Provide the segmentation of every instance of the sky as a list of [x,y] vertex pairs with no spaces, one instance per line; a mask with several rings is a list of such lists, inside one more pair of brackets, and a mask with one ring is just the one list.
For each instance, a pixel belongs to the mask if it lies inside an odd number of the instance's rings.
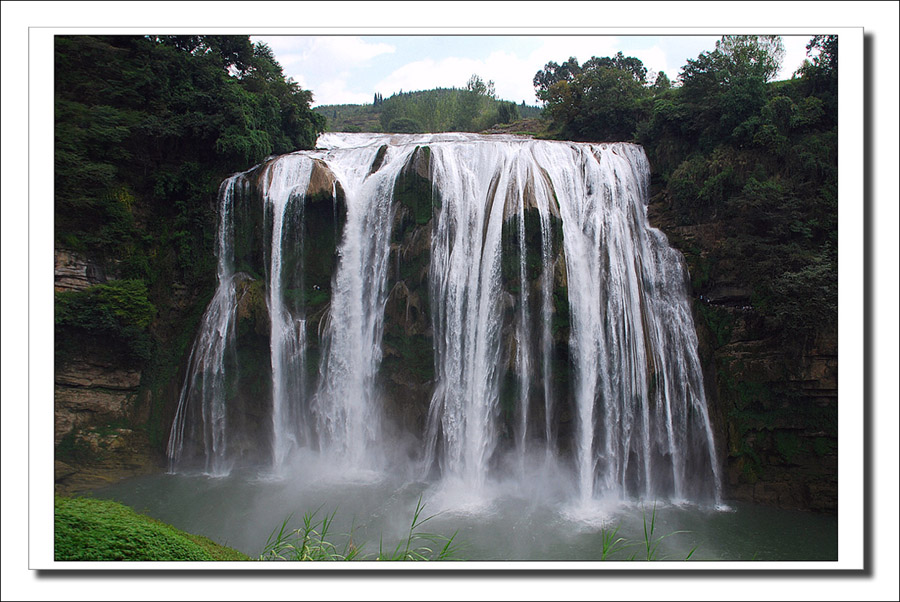
[[[304,36],[283,35],[279,36],[251,36],[252,41],[262,41],[269,45],[288,76],[313,93],[313,105],[372,103],[376,91],[386,98],[401,91],[425,90],[440,87],[465,87],[470,75],[477,74],[485,81],[493,80],[498,98],[531,105],[537,105],[532,82],[535,73],[551,61],[561,63],[573,55],[581,64],[592,57],[613,56],[617,51],[639,58],[650,73],[664,72],[674,82],[687,60],[696,58],[701,52],[713,50],[720,36],[670,35],[565,35],[549,36],[527,35],[420,35],[386,36],[330,35]],[[786,55],[777,79],[789,79],[806,57],[805,47],[812,35],[782,35]]]

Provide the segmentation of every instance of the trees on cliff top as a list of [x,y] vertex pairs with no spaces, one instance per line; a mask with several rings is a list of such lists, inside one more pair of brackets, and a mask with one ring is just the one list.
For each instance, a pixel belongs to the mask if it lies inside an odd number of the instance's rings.
[[620,52],[613,57],[593,57],[580,66],[575,56],[560,65],[550,61],[533,79],[537,97],[545,103],[545,112],[564,137],[579,140],[626,140],[632,137],[644,107],[641,102],[649,94],[645,86],[647,70],[639,59],[625,56]]
[[[123,259],[130,277],[147,277],[145,259],[135,247],[141,244],[133,223],[134,212],[146,213],[154,205],[171,218],[177,230],[187,232],[197,224],[196,208],[205,206],[225,174],[252,166],[270,154],[313,147],[317,136],[324,128],[324,118],[310,110],[312,94],[285,77],[270,48],[263,44],[252,44],[247,36],[56,36],[55,43],[55,185],[57,238],[73,249]],[[193,251],[185,247],[184,265],[194,264]]]
[[651,85],[638,58],[622,56],[593,58],[581,65],[573,56],[561,64],[550,62],[534,76],[535,91],[560,138],[593,141],[615,140],[640,142],[646,148],[670,218],[680,225],[714,222],[721,224],[721,247],[702,251],[716,256],[715,264],[686,252],[700,295],[720,277],[738,278],[751,290],[755,309],[779,328],[785,337],[802,345],[817,332],[832,328],[836,319],[837,180],[837,36],[814,36],[807,47],[811,58],[790,81],[773,82],[785,52],[778,36],[723,36],[713,49],[687,61],[673,88],[661,73]]

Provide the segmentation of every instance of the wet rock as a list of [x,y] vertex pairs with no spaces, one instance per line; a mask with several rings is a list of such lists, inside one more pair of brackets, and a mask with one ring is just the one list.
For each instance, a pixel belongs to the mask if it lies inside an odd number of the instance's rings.
[[74,432],[66,449],[56,452],[66,457],[56,459],[54,466],[55,493],[62,495],[73,495],[94,490],[121,480],[144,474],[156,473],[164,469],[164,459],[158,451],[154,450],[146,433],[138,430],[128,428],[88,427]]
[[695,291],[694,318],[718,447],[722,450],[726,498],[787,508],[833,512],[837,507],[837,338],[824,334],[800,351],[789,347],[791,342],[782,340],[771,321],[753,307],[753,292],[742,277],[741,266],[721,248],[728,225],[723,221],[694,224],[680,223],[660,194],[648,206],[648,216],[654,226],[663,229],[671,244],[686,255]]

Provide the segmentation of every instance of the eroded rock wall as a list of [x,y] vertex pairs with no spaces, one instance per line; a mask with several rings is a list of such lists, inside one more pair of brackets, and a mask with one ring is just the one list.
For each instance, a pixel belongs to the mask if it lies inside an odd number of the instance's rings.
[[754,306],[752,287],[747,283],[738,264],[720,261],[723,226],[717,222],[680,226],[668,216],[664,198],[656,196],[648,211],[652,224],[665,232],[673,245],[685,254],[694,285],[693,307],[712,414],[725,470],[726,498],[785,508],[831,512],[837,511],[838,396],[837,385],[837,333],[825,331],[803,346],[784,338],[772,321]]

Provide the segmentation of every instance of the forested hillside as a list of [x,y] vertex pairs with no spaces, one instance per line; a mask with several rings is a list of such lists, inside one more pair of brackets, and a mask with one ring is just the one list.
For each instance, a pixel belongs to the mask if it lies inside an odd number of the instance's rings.
[[664,73],[651,85],[646,79],[646,70],[638,59],[621,56],[590,59],[580,66],[573,57],[561,65],[550,63],[533,80],[558,137],[579,140],[633,140],[646,147],[669,221],[679,226],[717,220],[730,241],[712,263],[693,256],[696,292],[709,295],[720,268],[738,262],[752,289],[745,300],[757,310],[776,321],[786,339],[802,347],[819,329],[832,327],[836,318],[837,186],[837,38],[818,36],[809,44],[816,56],[791,80],[771,83],[783,51],[777,38],[724,37],[713,51],[705,52],[685,66],[678,78],[680,86],[672,87]]
[[342,132],[375,132],[408,133],[456,131],[474,132],[484,131],[498,124],[508,124],[520,119],[537,119],[543,111],[538,107],[515,103],[498,99],[491,81],[485,82],[475,74],[469,80],[466,89],[447,88],[410,92],[400,92],[385,99],[379,94],[375,94],[372,105],[327,105],[316,107],[315,111],[327,118],[327,131]]

